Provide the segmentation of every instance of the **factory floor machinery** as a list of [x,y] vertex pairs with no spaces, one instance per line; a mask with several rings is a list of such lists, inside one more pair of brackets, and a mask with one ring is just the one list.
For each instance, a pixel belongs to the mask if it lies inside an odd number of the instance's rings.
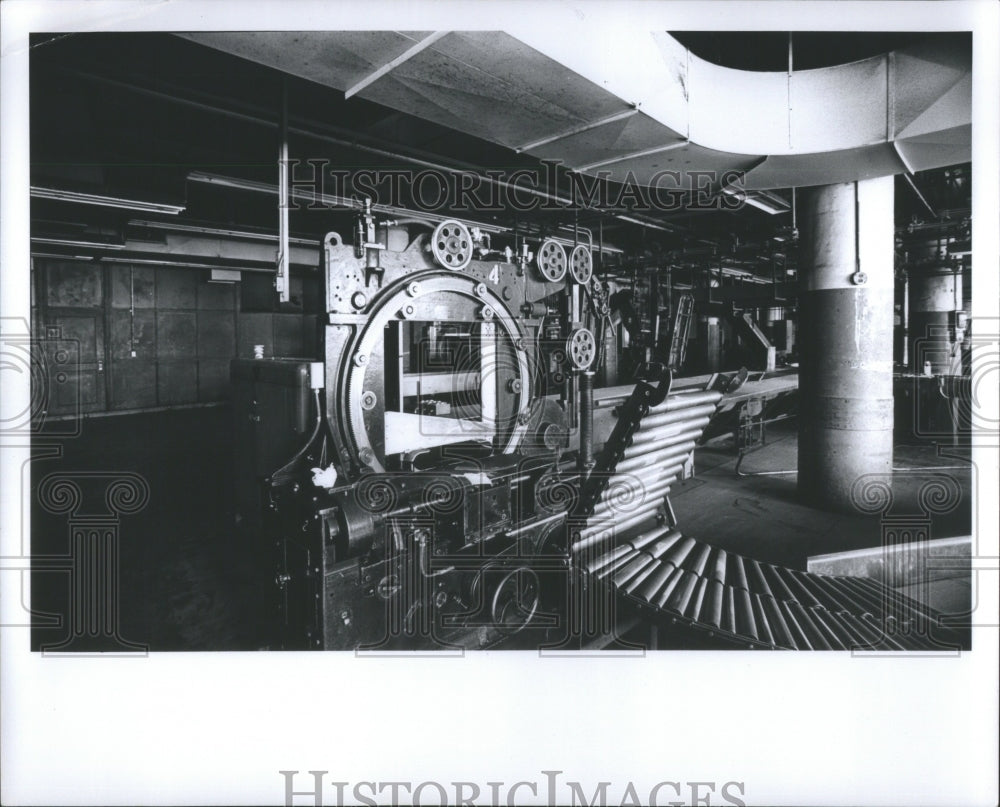
[[259,616],[265,647],[365,652],[497,648],[565,650],[660,647],[925,650],[963,646],[963,636],[943,624],[939,614],[870,580],[814,575],[742,557],[681,534],[668,497],[672,485],[690,471],[692,453],[723,396],[714,389],[671,390],[676,350],[641,366],[629,395],[615,407],[594,406],[595,378],[604,358],[616,350],[609,300],[619,287],[593,270],[594,244],[578,234],[505,244],[454,219],[415,234],[374,227],[370,218],[361,221],[354,246],[330,233],[322,249],[321,361],[249,359],[234,361],[237,509],[250,548],[259,557]]

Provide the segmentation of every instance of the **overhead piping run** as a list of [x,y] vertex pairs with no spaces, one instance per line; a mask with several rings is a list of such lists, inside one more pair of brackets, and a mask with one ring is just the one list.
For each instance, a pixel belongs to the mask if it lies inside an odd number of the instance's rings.
[[417,42],[399,56],[379,68],[345,91],[345,100],[350,98],[396,68],[421,52],[448,34],[448,31],[438,31]]
[[[475,167],[448,166],[428,160],[377,147],[365,145],[353,140],[334,136],[290,124],[288,128],[289,133],[323,142],[401,161],[420,166],[450,173],[465,174],[475,174],[488,183],[559,203],[571,208],[575,206],[574,200],[522,185],[516,185],[483,173]],[[85,73],[73,73],[75,77],[106,84],[130,91],[266,127],[274,128],[274,121],[262,116],[241,112],[154,89],[98,75]],[[647,228],[662,229],[658,226],[612,213],[606,214]],[[472,222],[485,231],[499,232],[505,228],[495,228]],[[400,214],[413,215],[413,211],[399,210]],[[182,207],[175,211],[152,211],[157,212],[182,212]],[[201,172],[192,172],[187,178],[192,179],[192,174]]]
[[[380,214],[403,218],[433,222],[443,221],[447,219],[457,220],[486,232],[499,233],[508,229],[502,226],[462,219],[451,216],[379,204],[374,204],[371,209]],[[204,183],[246,191],[273,194],[278,194],[278,186],[263,182],[196,171],[191,171],[187,176],[188,181]],[[318,203],[324,206],[354,210],[359,210],[365,207],[360,199],[327,194],[318,194],[296,188],[290,188],[290,199]]]
[[180,205],[96,194],[32,185],[29,192],[32,197],[65,202],[102,206],[146,212],[175,215],[180,213],[186,209],[186,205]]
[[788,55],[787,78],[786,90],[787,96],[788,118],[788,147],[792,148],[792,100],[791,96],[793,65],[793,35],[791,31],[788,32]]
[[288,302],[290,298],[289,282],[290,270],[289,239],[289,166],[288,131],[288,105],[287,78],[283,76],[281,90],[280,138],[278,168],[279,179],[278,192],[278,247],[274,285],[280,302]]

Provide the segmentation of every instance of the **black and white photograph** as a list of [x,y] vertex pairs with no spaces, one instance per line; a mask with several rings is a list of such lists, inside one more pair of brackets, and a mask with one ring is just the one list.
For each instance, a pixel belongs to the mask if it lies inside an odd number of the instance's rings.
[[8,804],[995,804],[997,799],[998,377],[1000,350],[997,6],[985,2],[651,3],[63,3],[16,0],[3,4],[2,487],[3,803]]

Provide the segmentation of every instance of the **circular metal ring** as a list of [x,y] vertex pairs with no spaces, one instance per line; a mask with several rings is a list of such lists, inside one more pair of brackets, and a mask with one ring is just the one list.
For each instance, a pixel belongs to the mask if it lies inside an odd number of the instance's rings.
[[[416,304],[426,298],[444,294],[457,296],[480,305],[485,303],[493,312],[493,318],[487,325],[507,337],[514,346],[523,339],[524,333],[520,320],[512,316],[499,297],[487,288],[485,299],[475,294],[476,281],[469,276],[434,271],[420,274],[417,295],[411,296],[407,289],[413,284],[404,280],[390,287],[373,302],[371,315],[347,345],[343,355],[354,358],[345,362],[338,376],[338,401],[347,421],[348,451],[359,457],[365,453],[365,464],[380,472],[384,470],[381,459],[376,456],[364,421],[364,408],[360,405],[365,386],[368,358],[383,339],[387,322],[398,318],[402,304]],[[515,350],[514,377],[521,381],[521,391],[517,396],[517,424],[500,450],[504,453],[514,453],[526,430],[531,392],[530,366],[526,352]]]
[[576,283],[583,285],[589,283],[592,276],[593,265],[592,256],[590,249],[581,243],[572,251],[570,263],[570,273]]
[[565,277],[568,263],[564,247],[559,242],[547,238],[540,246],[536,258],[537,267],[544,278],[551,282],[559,282]]
[[451,270],[461,270],[467,267],[472,260],[473,244],[471,235],[467,227],[459,221],[453,220],[447,220],[440,223],[434,230],[431,242],[433,257],[439,265]]
[[567,341],[567,353],[573,368],[579,370],[587,370],[593,362],[597,351],[596,341],[592,333],[587,328],[579,328],[572,333]]
[[540,602],[540,583],[537,573],[527,566],[520,566],[508,572],[497,585],[492,598],[490,611],[492,626],[505,635],[513,635],[524,629],[534,618]]

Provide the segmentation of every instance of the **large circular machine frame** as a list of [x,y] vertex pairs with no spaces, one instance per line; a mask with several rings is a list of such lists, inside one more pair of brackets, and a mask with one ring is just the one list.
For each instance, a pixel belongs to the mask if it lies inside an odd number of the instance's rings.
[[368,466],[377,472],[383,472],[385,468],[373,449],[363,417],[362,397],[366,373],[370,365],[366,359],[372,355],[379,340],[383,339],[385,326],[394,319],[413,319],[405,312],[426,296],[438,293],[456,294],[483,305],[492,312],[492,317],[485,317],[482,321],[492,323],[506,334],[514,350],[517,364],[517,377],[520,381],[517,410],[512,431],[501,453],[513,453],[518,448],[527,428],[531,387],[525,332],[499,296],[478,279],[449,271],[434,270],[409,274],[380,294],[364,324],[350,340],[340,366],[338,394],[342,411],[348,413],[346,436],[349,449],[362,466]]

